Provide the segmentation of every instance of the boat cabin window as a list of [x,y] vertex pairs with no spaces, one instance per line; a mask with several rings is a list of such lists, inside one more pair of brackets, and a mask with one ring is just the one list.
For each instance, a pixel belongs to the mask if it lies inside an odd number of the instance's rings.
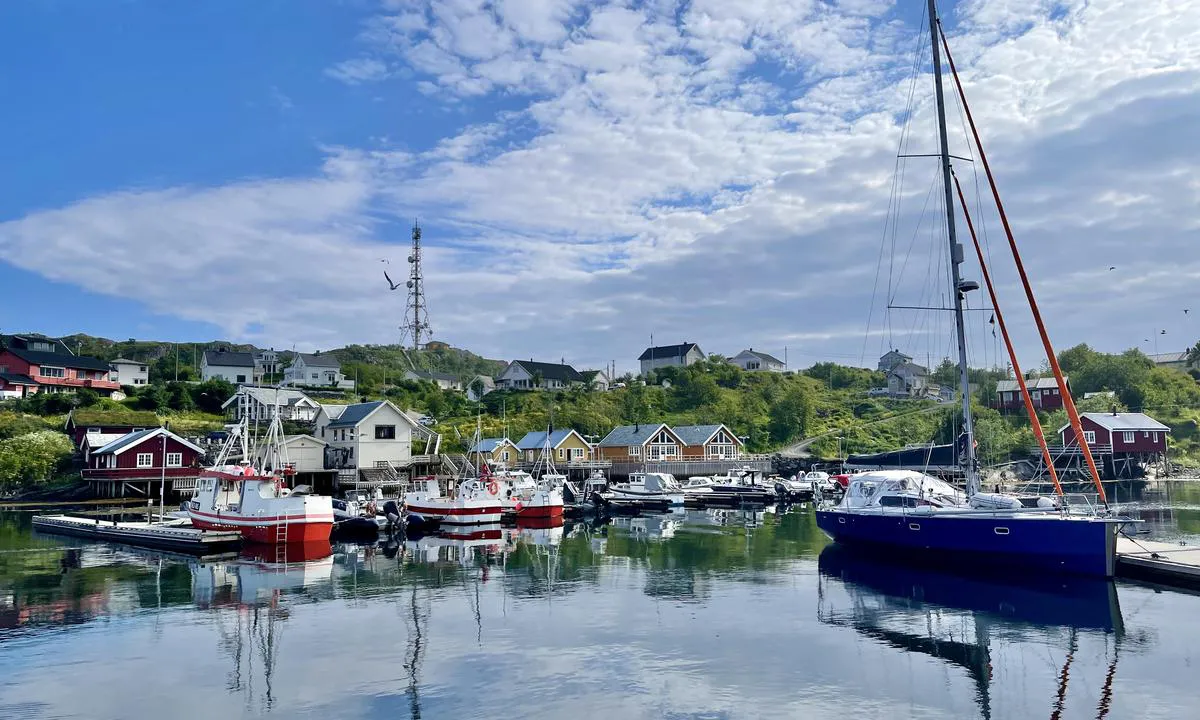
[[907,496],[889,495],[885,495],[879,499],[878,505],[885,507],[904,507],[913,508],[917,507],[919,503],[916,498]]

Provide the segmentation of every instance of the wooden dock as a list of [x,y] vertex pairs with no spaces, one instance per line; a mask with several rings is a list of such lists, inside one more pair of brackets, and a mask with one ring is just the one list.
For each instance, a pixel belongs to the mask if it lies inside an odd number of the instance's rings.
[[1120,536],[1117,541],[1117,572],[1118,576],[1189,588],[1200,588],[1200,546],[1176,544],[1131,538]]
[[55,516],[35,516],[32,521],[34,529],[43,532],[125,544],[140,547],[185,553],[191,555],[213,555],[237,549],[241,544],[241,534],[235,531],[208,531],[190,527],[170,527],[144,522],[120,522],[90,518],[59,515]]

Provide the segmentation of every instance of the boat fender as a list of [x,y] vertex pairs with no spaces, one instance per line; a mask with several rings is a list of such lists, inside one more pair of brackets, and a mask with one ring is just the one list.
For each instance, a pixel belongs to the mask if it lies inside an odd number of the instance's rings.
[[1037,497],[1037,507],[1044,508],[1052,508],[1057,507],[1057,503],[1052,499],[1048,497],[1042,496]]
[[487,488],[489,493],[494,496],[498,494],[499,490],[498,484],[494,480],[488,481]]

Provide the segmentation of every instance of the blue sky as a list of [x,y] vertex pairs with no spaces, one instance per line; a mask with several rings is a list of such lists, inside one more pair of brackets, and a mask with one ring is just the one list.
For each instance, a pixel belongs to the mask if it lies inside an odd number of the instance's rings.
[[[0,7],[0,64],[18,70],[0,75],[0,166],[0,329],[180,340],[229,339],[303,348],[396,341],[403,298],[387,291],[380,270],[402,277],[411,218],[424,226],[434,334],[489,356],[567,358],[582,365],[630,365],[651,332],[665,341],[695,340],[710,352],[789,349],[793,362],[870,359],[882,345],[897,344],[920,356],[941,354],[946,338],[903,320],[906,334],[890,336],[870,297],[921,8],[884,0],[588,3],[577,0],[501,0],[163,3],[114,1],[7,3]],[[1195,221],[1196,147],[1189,130],[1200,117],[1200,10],[1181,13],[1168,2],[970,0],[941,10],[1059,345],[1087,342],[1110,351],[1138,344],[1154,329],[1169,329],[1162,351],[1194,342],[1200,331],[1181,311],[1200,273]],[[912,164],[901,234],[913,232],[932,168]],[[932,150],[928,76],[920,76],[912,130],[923,151]],[[921,240],[911,266],[924,270],[936,246]],[[981,325],[977,361],[995,360]],[[911,290],[917,295],[937,290],[926,276]],[[996,269],[1011,292],[1013,277]]]

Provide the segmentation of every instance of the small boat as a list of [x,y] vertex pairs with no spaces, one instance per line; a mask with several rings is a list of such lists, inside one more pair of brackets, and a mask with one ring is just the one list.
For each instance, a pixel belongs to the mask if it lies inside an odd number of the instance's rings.
[[404,501],[409,517],[422,524],[436,521],[444,525],[465,525],[499,523],[503,510],[499,497],[499,484],[496,480],[473,479],[461,480],[448,496],[443,494],[438,479],[432,475],[415,480],[412,491],[405,494]]
[[774,483],[767,482],[763,471],[746,467],[726,471],[723,475],[716,475],[711,478],[712,483],[711,487],[713,493],[728,496],[740,503],[754,503],[769,504],[777,501],[779,493]]
[[682,483],[682,490],[687,496],[698,495],[706,495],[712,493],[714,484],[712,478],[707,476],[690,476],[687,480]]
[[685,501],[685,495],[677,480],[670,473],[652,472],[630,473],[628,482],[610,484],[604,496],[607,501],[649,501],[656,504],[663,503],[669,506],[682,506]]
[[[332,498],[313,494],[307,486],[288,487],[295,473],[294,466],[287,462],[281,425],[277,413],[263,443],[254,449],[250,447],[245,418],[231,432],[214,465],[201,471],[195,489],[186,509],[194,527],[206,530],[238,530],[246,540],[267,544],[286,544],[328,541],[334,520]],[[229,462],[230,455],[240,446],[242,461],[235,463]]]

